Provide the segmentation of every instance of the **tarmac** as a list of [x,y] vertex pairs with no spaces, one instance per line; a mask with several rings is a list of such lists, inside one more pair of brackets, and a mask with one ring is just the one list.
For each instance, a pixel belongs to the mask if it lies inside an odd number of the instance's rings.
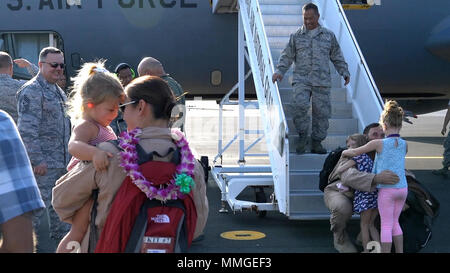
[[[209,216],[202,240],[193,243],[188,253],[337,253],[333,246],[333,240],[328,220],[290,220],[283,214],[277,211],[268,211],[265,217],[261,217],[254,212],[234,212],[228,207],[228,213],[220,213],[221,203],[221,192],[210,175],[207,185],[207,192],[209,203]],[[444,111],[418,116],[417,120],[412,118],[413,124],[405,124],[400,134],[408,141],[409,150],[406,160],[406,168],[412,171],[418,180],[424,184],[440,202],[441,207],[440,214],[434,222],[431,241],[420,253],[450,253],[450,239],[447,235],[450,224],[450,178],[432,175],[431,170],[441,168],[443,149],[442,145],[444,138],[440,133],[445,113]],[[218,107],[215,101],[204,102],[192,101],[187,101],[186,134],[191,144],[195,149],[198,156],[208,156],[212,166],[214,157],[217,153],[218,117]],[[45,222],[38,231],[39,241],[39,247],[37,252],[54,252],[57,244],[47,237],[48,227]],[[227,126],[231,126],[232,130],[225,128],[228,140],[232,138],[233,132],[237,132],[237,108],[229,107],[224,113]],[[230,145],[230,155],[224,155],[223,160],[228,164],[236,164],[237,158],[237,145]],[[353,241],[359,232],[359,220],[351,220],[348,226],[349,234]],[[257,110],[250,110],[248,116],[253,118],[252,124],[260,124]],[[258,159],[249,160],[249,164],[259,165],[269,162],[266,156]],[[243,194],[242,199],[248,198],[252,199],[255,195],[252,189],[247,189]],[[254,147],[260,152],[264,152],[264,141]],[[233,237],[226,237],[222,233],[241,231]],[[254,234],[261,234],[256,240]],[[251,140],[258,137],[254,136]]]
[[[221,207],[220,196],[220,191],[214,180],[210,177],[208,183],[207,194],[208,194],[210,210],[208,222],[206,227],[204,240],[193,244],[189,252],[194,253],[337,253],[333,246],[333,239],[328,220],[289,220],[285,215],[275,211],[269,211],[265,217],[260,217],[254,212],[234,212],[228,207],[228,213],[218,213]],[[412,171],[418,180],[424,184],[440,202],[441,207],[440,214],[436,219],[433,226],[432,238],[428,244],[420,253],[450,253],[450,239],[447,235],[450,224],[450,178],[432,175],[431,171],[442,167],[443,142],[444,138],[440,133],[445,114],[444,110],[436,113],[421,115],[416,119],[411,119],[413,124],[404,123],[401,134],[408,142],[409,149],[406,160],[406,168]],[[238,230],[248,231],[246,233],[259,232],[266,234],[264,238],[253,240],[233,240],[222,238],[221,233]],[[359,232],[359,220],[351,220],[348,226],[348,231],[353,242]],[[243,193],[242,200],[254,200],[254,192],[250,189]],[[234,150],[234,157],[224,157],[228,163],[238,161]],[[207,113],[201,115],[207,119]],[[256,162],[260,164],[264,160],[260,160]],[[213,109],[213,103],[209,111]],[[203,155],[200,151],[196,151]]]

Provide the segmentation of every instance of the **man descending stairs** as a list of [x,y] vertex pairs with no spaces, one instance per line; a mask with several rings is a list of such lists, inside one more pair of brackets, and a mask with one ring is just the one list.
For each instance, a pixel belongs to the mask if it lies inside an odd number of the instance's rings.
[[[298,79],[288,66],[284,67],[286,70],[282,81],[278,80],[278,86],[289,129],[289,190],[288,213],[289,219],[329,219],[329,210],[324,206],[323,194],[319,189],[319,173],[327,155],[322,153],[326,153],[339,147],[345,147],[347,136],[358,132],[358,120],[353,117],[351,103],[347,102],[347,92],[345,88],[341,88],[342,84],[342,76],[337,73],[333,64],[328,60],[324,63],[328,66],[322,70],[326,72],[331,71],[330,75],[324,76],[328,82],[331,112],[326,119],[326,129],[322,129],[322,142],[307,143],[309,138],[298,135],[294,120],[294,115],[298,110],[294,103],[294,93],[292,85]],[[282,51],[289,42],[291,34],[296,33],[303,24],[302,7],[311,1],[299,0],[259,0],[260,8],[263,18],[265,31],[268,39],[272,58],[276,67]],[[310,116],[304,121],[308,136],[312,133],[310,117],[311,109],[301,115]],[[310,44],[314,39],[309,39]]]
[[317,6],[311,3],[304,5],[302,10],[303,18],[303,26],[295,33],[290,35],[289,41],[285,48],[282,52],[275,72],[273,75],[273,81],[282,80],[283,76],[294,62],[293,83],[293,106],[286,110],[292,113],[295,126],[299,136],[295,151],[300,154],[306,153],[307,137],[310,116],[308,114],[311,100],[312,108],[311,153],[326,154],[327,150],[323,147],[321,143],[326,137],[329,124],[328,120],[331,115],[331,108],[330,95],[331,79],[329,61],[331,60],[339,74],[345,79],[345,85],[349,83],[350,77],[347,64],[344,59],[339,45],[333,33],[327,29],[319,25],[318,21],[320,16]]

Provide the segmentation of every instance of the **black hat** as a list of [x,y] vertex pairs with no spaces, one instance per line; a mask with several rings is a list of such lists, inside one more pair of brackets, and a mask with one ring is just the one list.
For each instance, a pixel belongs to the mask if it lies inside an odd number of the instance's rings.
[[121,70],[126,68],[130,68],[131,70],[131,66],[129,64],[125,63],[121,63],[117,65],[114,71],[116,73],[117,73]]

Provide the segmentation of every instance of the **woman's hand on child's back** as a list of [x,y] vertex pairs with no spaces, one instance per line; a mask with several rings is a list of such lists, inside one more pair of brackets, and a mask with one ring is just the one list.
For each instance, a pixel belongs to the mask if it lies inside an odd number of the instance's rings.
[[94,153],[94,155],[92,161],[96,170],[99,171],[101,171],[106,170],[109,164],[109,158],[114,156],[111,153],[98,149],[98,151]]

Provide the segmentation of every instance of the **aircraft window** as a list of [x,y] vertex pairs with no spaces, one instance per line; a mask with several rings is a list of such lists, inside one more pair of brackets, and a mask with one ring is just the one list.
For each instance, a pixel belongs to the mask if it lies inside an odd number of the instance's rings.
[[218,70],[215,70],[211,72],[211,84],[214,86],[219,86],[222,82],[222,72]]
[[[32,33],[26,32],[28,33],[0,33],[0,49],[9,53],[13,59],[20,58],[24,58],[36,65],[38,64],[39,53],[41,49],[50,45],[54,46],[58,48],[62,48],[63,43],[61,38],[57,34],[48,32]],[[30,79],[30,76],[26,69],[14,66],[14,73],[13,77],[23,79]]]

